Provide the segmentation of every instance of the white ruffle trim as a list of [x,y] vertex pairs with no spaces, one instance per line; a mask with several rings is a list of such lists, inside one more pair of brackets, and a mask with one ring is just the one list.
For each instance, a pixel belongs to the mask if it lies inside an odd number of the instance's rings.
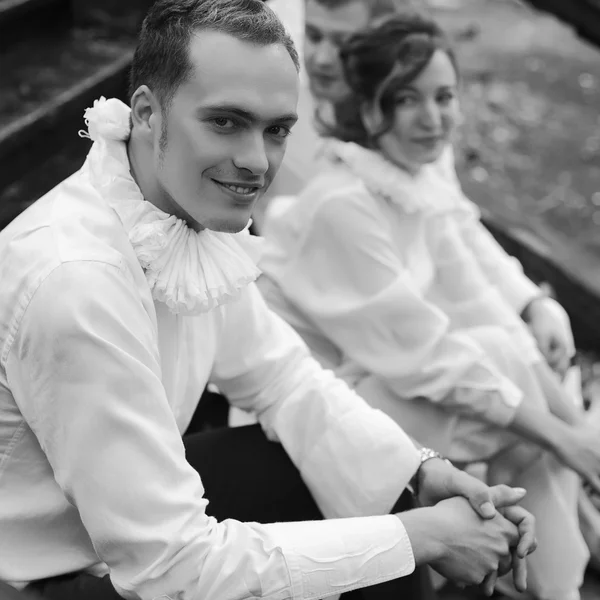
[[130,134],[130,110],[122,101],[102,97],[84,112],[90,138],[95,141],[88,157],[89,172],[92,184],[119,216],[146,276],[154,298],[166,304],[173,313],[188,315],[203,313],[238,298],[242,290],[261,274],[257,266],[263,240],[249,234],[248,227],[242,232],[234,234],[204,230],[195,233],[183,220],[164,212],[145,200],[130,171],[125,142]]
[[328,139],[322,148],[322,152],[328,159],[341,162],[362,181],[370,192],[401,208],[407,213],[425,212],[432,213],[440,213],[452,210],[464,210],[469,208],[459,188],[440,175],[438,165],[425,165],[417,175],[412,175],[394,164],[379,153],[365,148],[355,143]]

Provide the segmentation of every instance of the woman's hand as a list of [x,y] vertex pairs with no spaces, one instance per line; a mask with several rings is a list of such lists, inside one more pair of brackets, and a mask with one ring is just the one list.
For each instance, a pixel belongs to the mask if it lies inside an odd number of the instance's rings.
[[553,448],[554,452],[561,461],[580,475],[589,485],[596,494],[600,494],[600,427],[593,423],[587,422],[576,427],[571,428],[563,434]]
[[527,323],[532,334],[536,340],[539,348],[551,368],[563,377],[570,366],[570,359],[574,352],[574,341],[568,316],[560,304],[548,297],[542,297],[534,300],[528,305],[523,313],[523,318]]

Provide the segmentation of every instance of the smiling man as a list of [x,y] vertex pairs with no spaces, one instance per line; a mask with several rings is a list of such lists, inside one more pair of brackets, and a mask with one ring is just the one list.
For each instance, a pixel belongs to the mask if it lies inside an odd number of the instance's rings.
[[[429,563],[446,575],[464,583],[477,583],[505,569],[513,552],[517,579],[524,584],[523,557],[534,547],[531,515],[514,505],[499,513],[492,506],[513,505],[525,490],[489,489],[426,450],[419,450],[392,420],[372,408],[314,361],[297,335],[266,307],[254,283],[259,272],[254,261],[257,241],[245,231],[253,206],[271,182],[283,158],[287,136],[296,118],[298,56],[275,14],[258,0],[157,0],[144,22],[132,67],[131,108],[117,100],[100,99],[84,114],[93,144],[83,168],[53,189],[0,234],[0,578],[60,600],[124,598],[198,600],[240,600],[250,598],[312,600],[364,587],[380,598],[376,584],[405,577],[407,598],[420,597],[410,585],[414,566]],[[214,381],[235,406],[256,414],[261,425],[183,437],[207,381]],[[398,501],[410,481],[423,508],[396,515]]]

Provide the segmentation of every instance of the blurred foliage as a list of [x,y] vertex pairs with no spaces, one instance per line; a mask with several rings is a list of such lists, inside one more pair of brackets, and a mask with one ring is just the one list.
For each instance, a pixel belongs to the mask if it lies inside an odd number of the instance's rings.
[[532,229],[543,227],[552,234],[569,238],[575,252],[584,251],[600,257],[600,77],[600,51],[579,39],[567,26],[553,18],[511,0],[437,0],[433,5],[435,15],[457,41],[457,50],[462,72],[462,104],[465,121],[457,141],[457,166],[467,194],[474,200],[510,221],[529,224]]

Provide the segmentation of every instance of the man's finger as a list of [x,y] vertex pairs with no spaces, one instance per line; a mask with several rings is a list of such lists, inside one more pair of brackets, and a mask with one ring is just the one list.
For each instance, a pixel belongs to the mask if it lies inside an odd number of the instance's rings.
[[521,507],[517,506],[514,506],[503,509],[503,515],[510,521],[518,527],[520,539],[519,539],[516,551],[518,557],[523,558],[535,551],[537,545],[537,541],[535,535],[535,517]]
[[482,584],[482,590],[485,595],[489,597],[493,595],[498,577],[498,573],[495,571],[486,576]]
[[525,559],[518,556],[517,553],[513,553],[512,561],[513,575],[513,579],[516,589],[520,592],[525,592],[527,588],[527,565]]
[[501,577],[511,571],[512,565],[512,555],[506,555],[500,559],[497,574]]
[[496,508],[501,508],[511,506],[515,504],[524,498],[527,492],[524,488],[515,488],[502,484],[489,488],[491,495],[491,500]]

